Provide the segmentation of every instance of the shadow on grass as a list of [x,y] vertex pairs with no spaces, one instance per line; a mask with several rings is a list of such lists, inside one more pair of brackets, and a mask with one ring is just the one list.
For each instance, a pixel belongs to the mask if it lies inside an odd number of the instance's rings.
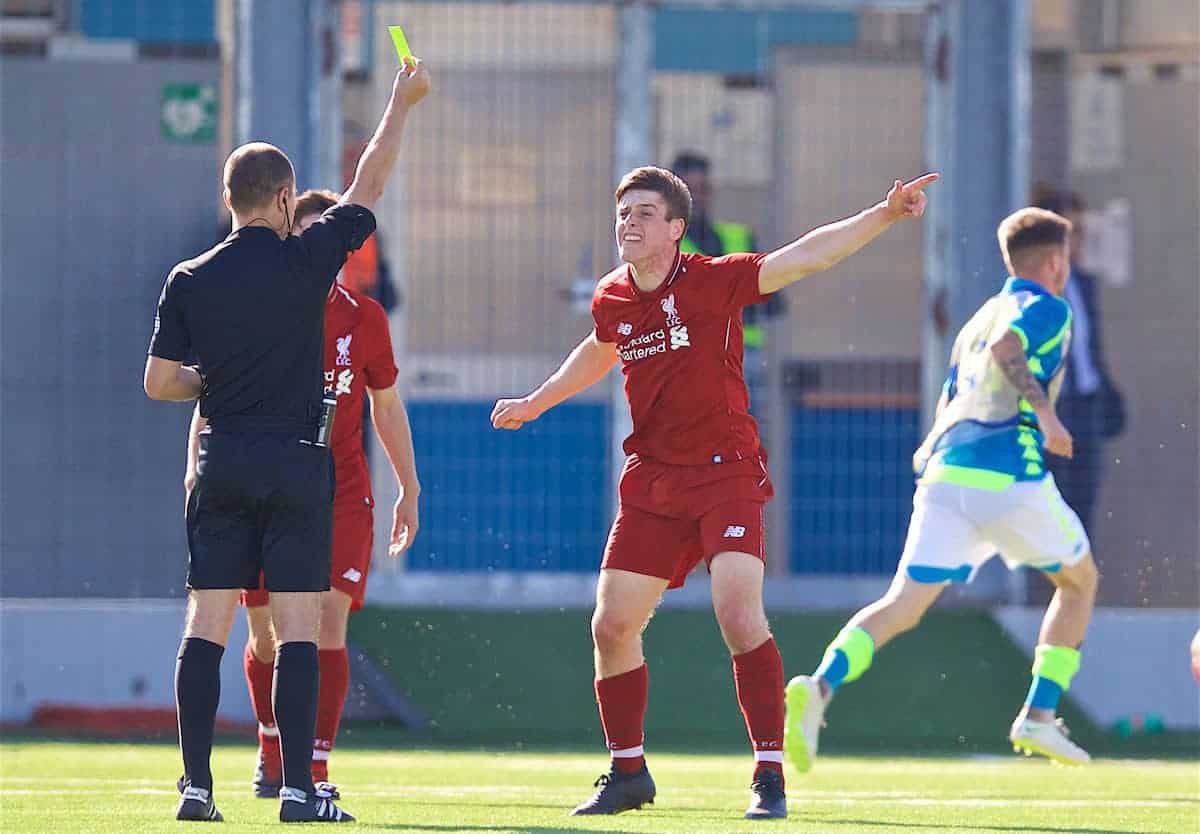
[[[1046,826],[1041,824],[1028,826],[1018,825],[1000,825],[975,822],[971,824],[971,831],[990,832],[1049,832],[1053,834],[1131,834],[1131,829],[1112,829]],[[842,825],[878,827],[887,830],[903,828],[924,830],[937,829],[947,829],[964,830],[961,824],[943,824],[926,822],[914,823],[897,822],[892,820],[869,820],[834,818],[827,818],[824,822]],[[1136,834],[1171,834],[1171,832],[1158,830],[1141,830]]]
[[[358,722],[343,726],[338,749],[395,752],[435,751],[501,754],[580,754],[595,753],[598,761],[605,760],[603,745],[586,733],[565,737],[560,735],[526,736],[520,739],[502,736],[459,736],[418,734],[397,725]],[[1011,748],[1006,743],[956,744],[927,739],[889,738],[861,744],[840,743],[830,757],[848,756],[874,758],[959,758],[980,755],[1009,756]],[[1111,734],[1093,740],[1087,749],[1096,758],[1167,759],[1195,759],[1200,753],[1200,731],[1167,733],[1123,739]],[[175,746],[177,742],[173,733],[138,737],[91,736],[61,733],[11,725],[0,728],[0,743],[141,744]],[[663,736],[653,739],[656,753],[685,754],[728,754],[745,752],[745,744],[693,737],[685,738]],[[224,734],[216,736],[218,746],[254,744],[253,735]]]
[[388,830],[419,832],[473,832],[503,834],[516,831],[522,834],[578,834],[582,831],[592,834],[625,834],[614,830],[602,829],[582,829],[574,827],[523,826],[519,825],[462,825],[400,824],[384,824],[372,823],[373,827]]

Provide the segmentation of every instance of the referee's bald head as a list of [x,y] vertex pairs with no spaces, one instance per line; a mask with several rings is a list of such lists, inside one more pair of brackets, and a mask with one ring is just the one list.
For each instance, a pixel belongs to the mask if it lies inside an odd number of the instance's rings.
[[251,142],[236,148],[229,156],[224,166],[223,179],[226,201],[234,212],[243,214],[270,204],[282,189],[295,190],[295,173],[290,160],[279,148],[264,142]]

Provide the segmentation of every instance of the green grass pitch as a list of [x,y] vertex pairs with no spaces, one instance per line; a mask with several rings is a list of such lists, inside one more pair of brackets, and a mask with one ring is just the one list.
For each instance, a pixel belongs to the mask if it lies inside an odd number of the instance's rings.
[[[748,755],[652,753],[650,760],[660,793],[656,806],[614,817],[569,819],[567,810],[590,794],[591,783],[606,763],[604,753],[338,749],[330,770],[343,789],[345,807],[360,818],[356,831],[492,834],[553,834],[557,832],[668,832],[672,834],[709,834],[770,829],[789,832],[866,833],[1047,832],[1051,834],[1173,834],[1200,831],[1200,765],[1196,761],[1104,760],[1085,768],[1067,769],[1016,757],[824,758],[806,778],[789,772],[790,819],[784,823],[743,821],[749,777]],[[178,753],[165,744],[109,744],[11,740],[0,744],[0,830],[7,833],[177,832],[183,830],[173,819]],[[219,745],[214,760],[218,804],[228,821],[220,830],[257,831],[278,830],[275,802],[253,799],[248,790],[253,748],[245,743]]]

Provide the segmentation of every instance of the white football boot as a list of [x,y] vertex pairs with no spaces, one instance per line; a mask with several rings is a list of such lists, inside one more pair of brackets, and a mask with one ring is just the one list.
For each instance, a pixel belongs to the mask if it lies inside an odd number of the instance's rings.
[[822,696],[818,679],[807,675],[800,675],[790,680],[785,690],[786,717],[784,735],[784,749],[786,756],[798,772],[805,773],[811,769],[818,751],[819,733],[824,724],[823,716],[826,704]]
[[1068,731],[1062,719],[1058,718],[1051,722],[1041,722],[1025,717],[1016,719],[1010,730],[1009,737],[1015,751],[1030,756],[1035,753],[1046,757],[1057,763],[1067,765],[1081,765],[1090,762],[1091,756],[1068,738]]

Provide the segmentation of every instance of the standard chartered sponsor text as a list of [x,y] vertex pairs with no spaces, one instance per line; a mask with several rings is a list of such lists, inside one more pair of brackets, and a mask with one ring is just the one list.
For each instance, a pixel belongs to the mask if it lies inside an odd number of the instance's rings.
[[636,361],[658,353],[665,353],[667,349],[667,335],[664,328],[642,334],[619,347],[619,354],[624,361]]

